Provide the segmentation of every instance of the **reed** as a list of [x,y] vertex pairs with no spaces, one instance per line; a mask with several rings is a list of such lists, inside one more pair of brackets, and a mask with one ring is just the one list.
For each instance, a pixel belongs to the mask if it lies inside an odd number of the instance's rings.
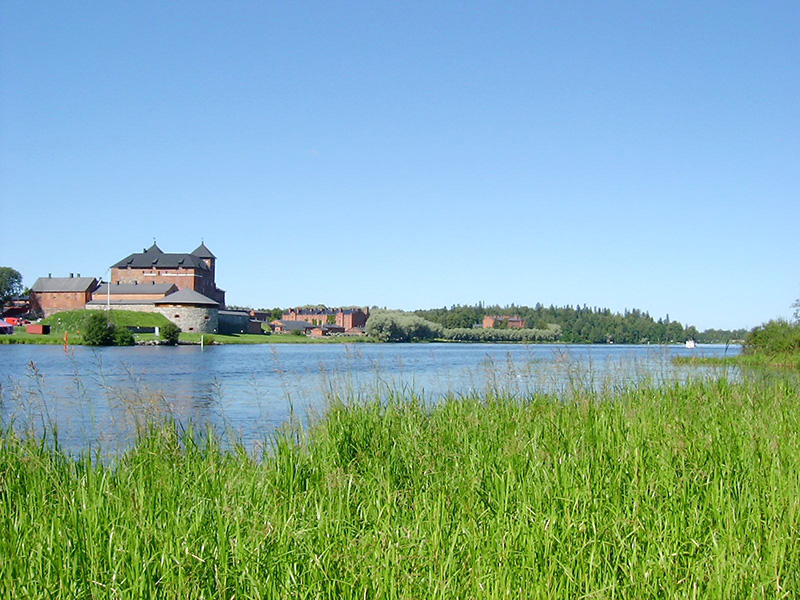
[[729,367],[777,368],[794,369],[800,369],[800,352],[779,352],[773,353],[757,352],[728,357],[709,357],[677,356],[673,358],[673,362],[678,365]]
[[800,392],[790,378],[758,378],[735,383],[719,380],[598,392],[583,389],[568,401],[544,395],[521,396],[497,392],[427,402],[406,389],[379,399],[333,398],[324,416],[307,428],[290,423],[272,435],[261,454],[250,452],[215,433],[161,420],[141,429],[134,447],[112,460],[88,451],[75,458],[60,451],[55,434],[30,438],[8,426],[0,435],[0,596],[6,598],[645,598],[796,597],[800,586]]

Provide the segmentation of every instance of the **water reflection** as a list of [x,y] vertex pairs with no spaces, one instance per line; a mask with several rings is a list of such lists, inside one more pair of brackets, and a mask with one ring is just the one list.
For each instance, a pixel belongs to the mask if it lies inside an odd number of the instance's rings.
[[[252,444],[292,417],[302,422],[322,412],[329,396],[360,398],[385,395],[392,390],[413,390],[432,400],[447,394],[499,391],[523,395],[541,392],[563,396],[587,388],[615,393],[636,382],[662,383],[720,372],[696,367],[675,367],[670,359],[677,355],[725,356],[738,353],[738,348],[705,346],[693,351],[681,347],[512,345],[496,344],[390,344],[322,345],[287,345],[194,347],[142,347],[95,349],[76,347],[65,353],[60,347],[26,346],[0,346],[0,417],[5,425],[12,423],[40,432],[46,427],[57,427],[60,442],[68,449],[95,447],[114,450],[125,447],[136,428],[149,420],[167,417],[183,422],[208,423]],[[738,371],[729,369],[725,376],[737,376]]]

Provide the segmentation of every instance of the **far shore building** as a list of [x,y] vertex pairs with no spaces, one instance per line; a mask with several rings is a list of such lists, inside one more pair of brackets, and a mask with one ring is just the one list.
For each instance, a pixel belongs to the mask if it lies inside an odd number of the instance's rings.
[[2,316],[3,318],[8,317],[20,317],[31,312],[30,300],[30,296],[18,296],[12,298],[3,305]]
[[[110,289],[102,287],[92,300],[86,304],[86,309],[104,310],[108,306],[112,309],[157,313],[161,314],[180,327],[182,331],[193,333],[217,333],[219,325],[219,303],[192,290],[177,290],[174,284],[154,284],[148,285],[128,284],[111,284]],[[138,293],[149,289],[152,294]]]
[[70,275],[69,277],[39,277],[30,290],[30,309],[32,313],[48,317],[56,313],[65,311],[83,309],[91,299],[94,292],[98,285],[97,278]]
[[61,311],[87,308],[97,310],[111,309],[159,313],[180,327],[183,332],[236,334],[243,333],[263,333],[261,323],[254,320],[248,311],[225,310],[225,292],[216,286],[215,275],[216,258],[203,243],[190,254],[164,253],[155,243],[149,248],[131,255],[111,266],[111,282],[101,284],[94,278],[69,277],[53,278],[39,278],[31,289],[31,309],[47,317]]
[[144,306],[151,306],[153,302],[178,291],[177,285],[170,283],[154,283],[140,285],[137,283],[118,283],[113,284],[103,283],[95,290],[90,305],[109,305],[113,308],[118,308],[122,305],[126,305],[125,310],[137,310],[129,306],[138,304]]
[[226,310],[220,309],[218,312],[218,333],[223,334],[263,334],[264,330],[262,326],[262,322],[251,317],[251,311],[243,310]]
[[345,328],[335,325],[319,325],[312,328],[309,333],[311,337],[323,337],[328,336],[332,334],[345,334]]
[[203,243],[190,253],[165,253],[155,244],[139,253],[134,253],[119,261],[111,267],[111,285],[120,284],[148,285],[155,284],[173,284],[180,290],[189,290],[194,291],[216,302],[220,308],[225,308],[225,292],[217,287],[215,279],[216,257]]
[[282,316],[282,321],[302,321],[319,326],[330,325],[342,328],[344,333],[351,334],[363,334],[369,315],[369,307],[362,308],[292,308]]
[[506,322],[509,329],[524,329],[526,324],[524,319],[522,319],[517,315],[512,316],[504,315],[488,315],[484,317],[482,325],[484,329],[496,328],[501,323]]
[[270,326],[273,332],[283,334],[292,333],[296,331],[300,331],[304,334],[309,334],[307,333],[316,326],[306,321],[288,320],[274,320],[270,322]]

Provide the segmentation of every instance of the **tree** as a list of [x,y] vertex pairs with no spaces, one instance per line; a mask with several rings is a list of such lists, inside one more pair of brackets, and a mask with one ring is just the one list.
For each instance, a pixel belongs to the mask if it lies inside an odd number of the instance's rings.
[[17,271],[10,267],[0,267],[0,300],[3,304],[12,298],[21,294],[23,289],[22,282],[22,275]]
[[796,321],[800,324],[800,299],[797,299],[792,305],[792,306],[795,310],[793,315]]
[[135,338],[132,332],[126,327],[120,326],[116,326],[114,334],[114,345],[119,346],[131,346],[135,345]]
[[181,330],[176,324],[170,322],[160,327],[160,335],[167,345],[175,345],[178,343]]
[[96,346],[108,346],[114,344],[114,327],[104,312],[96,311],[88,317],[86,328],[82,338],[87,345]]

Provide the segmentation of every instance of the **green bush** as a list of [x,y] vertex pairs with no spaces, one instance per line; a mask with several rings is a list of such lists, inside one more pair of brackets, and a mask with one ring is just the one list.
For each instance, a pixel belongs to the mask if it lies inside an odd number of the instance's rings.
[[368,335],[384,342],[406,342],[432,340],[440,337],[444,334],[442,326],[413,314],[399,311],[374,311],[367,322],[366,331]]
[[135,345],[135,338],[132,332],[126,327],[116,327],[114,331],[114,345],[119,346],[131,346]]
[[175,345],[178,343],[181,330],[178,326],[171,322],[167,324],[160,327],[160,335],[167,345]]
[[745,352],[764,352],[770,354],[800,352],[800,325],[795,325],[783,320],[773,320],[755,328],[745,336]]
[[385,342],[412,342],[439,339],[455,341],[486,342],[533,342],[556,341],[562,335],[561,326],[549,323],[545,328],[539,329],[528,328],[524,329],[496,328],[491,329],[475,328],[445,328],[441,324],[422,318],[415,314],[398,311],[383,311],[375,310],[368,320],[366,329],[369,336]]
[[87,320],[85,330],[83,334],[83,340],[87,345],[96,346],[108,346],[114,344],[114,327],[104,312],[98,311],[90,315]]

